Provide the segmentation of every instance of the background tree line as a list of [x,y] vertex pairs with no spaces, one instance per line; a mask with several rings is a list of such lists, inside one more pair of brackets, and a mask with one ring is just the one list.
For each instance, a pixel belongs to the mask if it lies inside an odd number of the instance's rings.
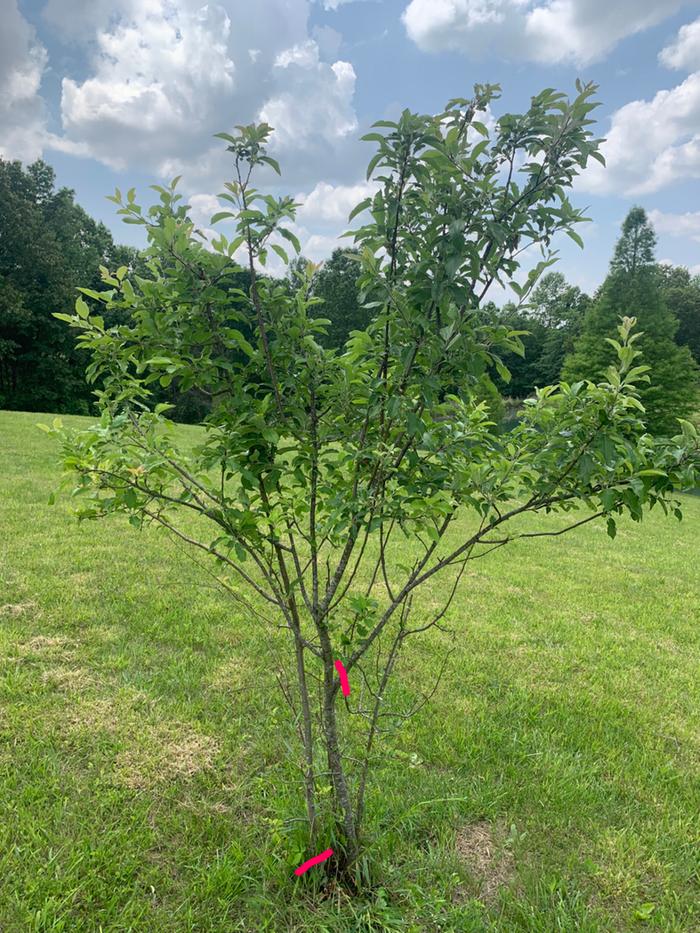
[[[511,301],[500,307],[490,302],[483,310],[493,321],[524,332],[525,355],[505,354],[503,361],[512,376],[507,383],[496,370],[483,374],[483,395],[497,419],[507,414],[501,398],[523,399],[533,394],[537,386],[601,376],[616,352],[605,338],[614,338],[620,316],[634,315],[643,334],[638,343],[645,364],[652,366],[651,382],[641,390],[650,428],[659,433],[675,429],[675,419],[697,412],[700,351],[700,276],[692,276],[686,268],[657,264],[655,257],[655,235],[643,209],[635,206],[625,220],[606,279],[593,296],[588,296],[557,272],[544,275],[524,308]],[[85,358],[74,346],[72,333],[52,317],[52,311],[71,312],[78,285],[100,282],[100,265],[114,270],[125,265],[130,273],[148,277],[148,257],[133,248],[116,244],[105,225],[92,219],[76,202],[70,188],[56,189],[54,171],[42,160],[28,166],[0,160],[0,407],[19,410],[86,413],[92,409],[93,390],[84,379]],[[337,249],[326,262],[314,268],[309,287],[313,296],[323,300],[323,316],[330,321],[323,341],[328,348],[342,348],[351,331],[365,329],[374,313],[361,303],[357,288],[358,262],[353,249]],[[154,388],[154,400],[173,403],[175,420],[198,422],[208,409],[211,400],[166,378]],[[291,267],[287,283],[293,289],[306,274],[307,261],[302,257]],[[242,269],[236,287],[246,291],[248,273]]]

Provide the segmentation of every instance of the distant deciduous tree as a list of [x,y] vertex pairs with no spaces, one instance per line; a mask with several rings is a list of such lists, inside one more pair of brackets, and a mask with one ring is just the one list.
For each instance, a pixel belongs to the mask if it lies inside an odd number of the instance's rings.
[[640,399],[646,410],[648,428],[655,433],[675,433],[679,420],[693,413],[697,404],[698,369],[688,348],[678,346],[674,339],[678,328],[678,321],[665,302],[659,279],[654,253],[655,235],[643,209],[634,207],[627,216],[611,263],[610,272],[585,318],[582,333],[563,368],[562,377],[569,382],[598,378],[614,360],[615,349],[612,344],[621,316],[633,316],[637,319],[640,336],[635,345],[641,353],[640,362],[650,367],[647,384],[640,387]]
[[678,320],[678,330],[676,334],[676,340],[678,344],[689,348],[696,362],[700,364],[700,275],[692,276],[687,268],[661,265],[658,267],[661,292],[666,303]]
[[568,284],[560,272],[545,274],[532,292],[526,307],[521,309],[511,301],[498,310],[494,304],[489,307],[495,321],[500,321],[515,330],[522,331],[522,355],[513,351],[502,353],[502,360],[510,373],[510,380],[506,381],[494,371],[493,378],[500,391],[517,399],[528,398],[539,387],[556,383],[559,379],[564,358],[573,348],[574,340],[580,333],[586,309],[591,301],[578,287]]
[[328,260],[318,264],[311,263],[302,255],[291,261],[286,274],[291,286],[295,290],[305,283],[310,296],[322,299],[323,304],[319,308],[319,315],[327,321],[324,334],[319,335],[319,342],[327,348],[343,349],[352,330],[364,330],[372,319],[371,309],[364,307],[360,300],[357,282],[361,272],[360,256],[357,250],[350,248],[336,248]]
[[520,309],[511,301],[499,308],[492,304],[486,309],[492,316],[493,321],[520,333],[521,346],[513,350],[505,350],[499,355],[507,371],[508,379],[494,367],[492,371],[493,381],[500,392],[515,399],[524,399],[534,394],[535,388],[539,383],[539,363],[547,335],[547,329],[542,322],[527,311]]
[[531,314],[545,326],[546,330],[539,357],[536,363],[536,384],[541,386],[553,384],[559,381],[565,357],[572,352],[575,340],[580,334],[586,312],[591,303],[591,299],[577,287],[569,284],[561,273],[553,272],[545,275],[533,291]]
[[24,168],[20,163],[0,160],[0,407],[40,411],[88,412],[92,391],[85,381],[85,357],[76,351],[74,339],[52,316],[53,311],[66,311],[74,306],[77,285],[97,285],[100,281],[99,267],[121,267],[133,272],[137,253],[133,249],[116,245],[104,224],[94,221],[74,200],[74,192],[66,188],[55,190],[55,176],[51,167],[40,160]]

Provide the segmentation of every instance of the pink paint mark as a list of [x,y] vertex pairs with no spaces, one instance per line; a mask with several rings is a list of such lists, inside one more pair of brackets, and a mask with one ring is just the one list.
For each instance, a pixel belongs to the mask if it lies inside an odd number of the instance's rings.
[[332,856],[333,851],[330,847],[328,849],[313,857],[303,863],[295,869],[295,875],[299,876],[305,873],[310,868],[326,860]]
[[350,693],[350,688],[347,674],[341,660],[335,660],[335,666],[339,675],[341,685],[341,689],[344,696],[348,696]]

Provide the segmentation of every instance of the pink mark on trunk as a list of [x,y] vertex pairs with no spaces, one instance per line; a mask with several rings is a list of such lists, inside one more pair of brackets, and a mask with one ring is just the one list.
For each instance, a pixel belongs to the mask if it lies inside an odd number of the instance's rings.
[[328,849],[302,863],[300,866],[295,869],[295,875],[299,876],[305,873],[310,868],[326,860],[332,856],[333,851],[330,847]]
[[348,696],[350,693],[350,688],[348,678],[344,666],[340,660],[335,660],[335,666],[338,672],[342,692],[344,696]]

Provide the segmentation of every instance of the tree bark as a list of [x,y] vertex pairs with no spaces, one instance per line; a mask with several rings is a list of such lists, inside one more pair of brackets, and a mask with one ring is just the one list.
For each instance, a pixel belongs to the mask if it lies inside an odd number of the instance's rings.
[[323,724],[328,766],[332,781],[334,796],[340,812],[340,822],[338,826],[345,848],[340,864],[341,869],[356,860],[358,853],[358,840],[354,814],[346,776],[343,766],[338,737],[335,701],[337,694],[337,684],[330,640],[326,626],[322,624],[318,626],[321,645],[324,671],[323,694]]

